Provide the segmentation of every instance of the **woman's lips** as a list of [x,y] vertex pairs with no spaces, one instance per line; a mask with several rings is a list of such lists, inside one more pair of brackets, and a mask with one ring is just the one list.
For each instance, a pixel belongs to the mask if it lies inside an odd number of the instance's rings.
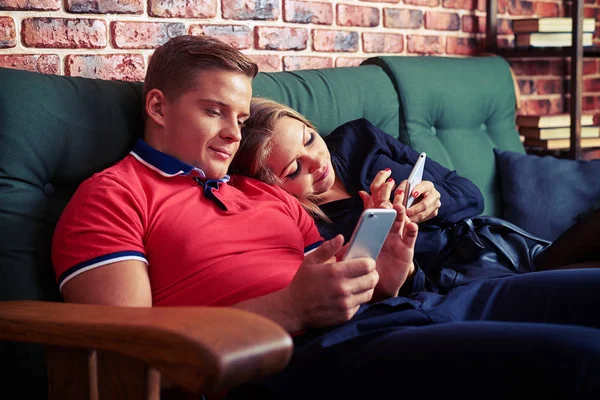
[[317,182],[319,182],[323,180],[328,176],[329,172],[329,167],[328,164],[325,168],[324,172],[322,174],[316,181]]

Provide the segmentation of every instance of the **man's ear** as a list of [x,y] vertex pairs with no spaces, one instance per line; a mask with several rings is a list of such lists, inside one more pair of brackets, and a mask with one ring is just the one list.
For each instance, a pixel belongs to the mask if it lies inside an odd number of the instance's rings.
[[164,125],[165,110],[166,102],[166,98],[163,92],[158,89],[153,89],[148,92],[146,97],[145,106],[146,115],[156,123],[157,125],[162,126]]

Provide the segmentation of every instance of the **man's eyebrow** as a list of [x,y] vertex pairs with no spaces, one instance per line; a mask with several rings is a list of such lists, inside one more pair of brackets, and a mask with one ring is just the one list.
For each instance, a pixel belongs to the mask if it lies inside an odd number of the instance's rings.
[[[282,176],[285,171],[295,160],[295,158],[294,158],[286,165],[284,167],[279,175],[280,176]],[[307,126],[303,122],[303,126],[302,139],[302,143],[304,143],[304,138],[306,131]]]
[[[225,107],[230,108],[231,106],[227,103],[217,99],[211,98],[200,98],[199,101],[201,102],[205,102],[214,103],[223,107]],[[249,113],[244,112],[238,115],[244,118],[248,118],[250,116]]]
[[229,107],[230,106],[226,103],[220,100],[214,98],[206,97],[204,98],[200,98],[199,100],[203,102],[209,102],[218,104],[225,107]]

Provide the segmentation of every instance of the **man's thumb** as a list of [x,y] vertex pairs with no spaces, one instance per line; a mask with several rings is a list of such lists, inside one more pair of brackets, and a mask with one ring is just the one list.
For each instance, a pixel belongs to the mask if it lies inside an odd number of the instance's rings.
[[305,261],[307,259],[312,263],[324,263],[336,255],[340,250],[343,246],[343,236],[340,234],[335,237],[327,241],[322,244],[316,249],[305,257]]

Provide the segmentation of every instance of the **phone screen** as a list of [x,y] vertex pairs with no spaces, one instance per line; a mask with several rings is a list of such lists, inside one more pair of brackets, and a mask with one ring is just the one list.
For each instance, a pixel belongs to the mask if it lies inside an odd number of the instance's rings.
[[424,170],[424,166],[426,158],[426,154],[424,152],[420,154],[418,159],[409,176],[407,181],[407,185],[404,200],[404,204],[407,209],[411,207],[415,199],[412,195],[414,189],[422,180]]
[[394,209],[374,209],[364,210],[350,240],[347,251],[343,259],[347,260],[360,257],[369,257],[376,259],[392,226],[397,214]]

